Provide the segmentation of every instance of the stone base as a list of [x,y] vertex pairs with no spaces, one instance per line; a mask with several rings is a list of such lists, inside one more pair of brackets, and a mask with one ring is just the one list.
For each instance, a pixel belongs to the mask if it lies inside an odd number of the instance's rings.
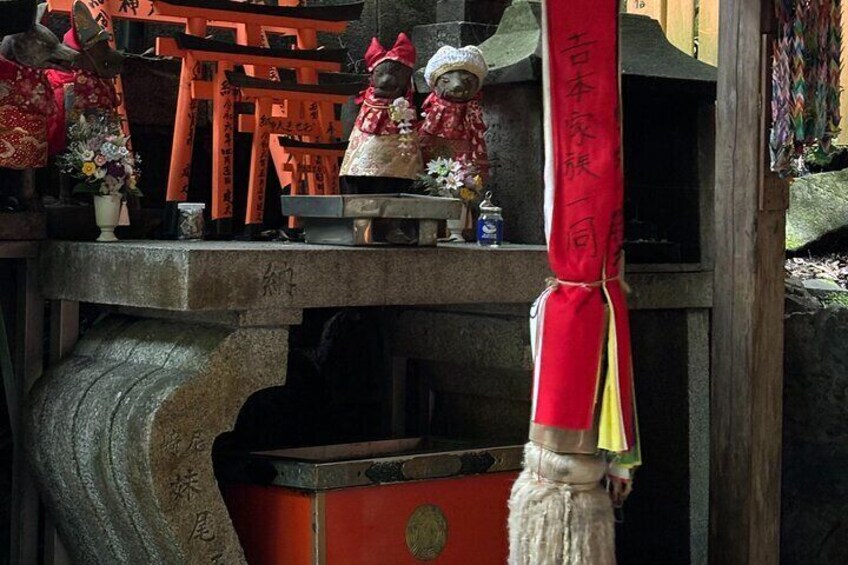
[[414,27],[412,38],[418,52],[418,65],[424,68],[430,59],[441,47],[446,45],[456,47],[481,44],[497,31],[497,26],[478,23],[456,21]]
[[244,556],[213,473],[212,448],[217,436],[232,429],[240,409],[254,392],[285,383],[288,343],[288,328],[224,327],[193,325],[168,321],[112,317],[94,327],[79,344],[73,355],[37,381],[26,409],[27,448],[36,480],[74,563],[97,564],[133,563],[230,564],[246,563]]

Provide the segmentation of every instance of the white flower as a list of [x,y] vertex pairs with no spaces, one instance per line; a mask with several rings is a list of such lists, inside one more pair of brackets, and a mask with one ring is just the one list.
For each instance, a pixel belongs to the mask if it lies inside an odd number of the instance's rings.
[[452,165],[452,160],[441,158],[437,158],[429,162],[427,166],[427,171],[429,175],[444,177],[450,172]]
[[106,169],[102,168],[98,168],[94,173],[94,177],[99,180],[101,180],[105,178],[107,174],[107,173]]
[[95,156],[94,152],[91,150],[86,148],[81,151],[80,156],[83,161],[93,161]]
[[446,187],[450,190],[458,190],[462,188],[464,184],[462,177],[457,175],[454,173],[450,173],[446,179]]

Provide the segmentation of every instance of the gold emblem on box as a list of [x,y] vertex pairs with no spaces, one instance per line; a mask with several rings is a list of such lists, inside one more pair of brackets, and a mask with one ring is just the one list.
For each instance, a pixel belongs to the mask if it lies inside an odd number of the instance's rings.
[[447,543],[448,529],[447,520],[443,512],[437,505],[422,505],[413,512],[408,521],[406,531],[406,543],[411,554],[417,559],[423,561],[430,561],[436,559],[443,551]]

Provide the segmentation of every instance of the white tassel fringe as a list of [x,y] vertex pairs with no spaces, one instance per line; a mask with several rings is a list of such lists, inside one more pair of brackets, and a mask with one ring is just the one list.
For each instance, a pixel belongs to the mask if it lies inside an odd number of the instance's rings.
[[513,487],[509,505],[510,565],[615,565],[614,518],[611,501],[601,482],[606,473],[606,465],[602,457],[579,455],[561,455],[545,449],[531,442],[525,448],[525,468]]

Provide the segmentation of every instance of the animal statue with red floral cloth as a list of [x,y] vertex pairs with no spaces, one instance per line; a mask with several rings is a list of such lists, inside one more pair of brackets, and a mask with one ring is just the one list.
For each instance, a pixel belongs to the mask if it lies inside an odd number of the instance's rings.
[[371,75],[371,84],[358,100],[362,105],[350,138],[349,146],[344,158],[340,173],[344,181],[344,192],[356,194],[387,194],[407,191],[424,169],[416,125],[417,114],[413,100],[412,78],[418,52],[406,34],[401,33],[393,47],[387,51],[375,37],[365,55],[367,68]]
[[47,77],[51,85],[58,109],[49,127],[50,154],[55,155],[66,150],[68,125],[77,122],[80,116],[94,114],[108,114],[117,116],[119,101],[114,80],[122,71],[124,56],[112,48],[110,32],[97,23],[88,7],[80,0],[73,3],[71,18],[71,28],[65,35],[63,41],[65,45],[80,52],[81,56],[73,70],[52,69],[47,71]]
[[46,3],[37,8],[35,19],[30,22],[30,27],[24,31],[5,36],[0,44],[0,169],[11,170],[13,174],[4,174],[0,188],[0,209],[16,211],[39,207],[35,192],[35,181],[33,169],[46,166],[48,158],[48,124],[57,111],[51,88],[43,70],[47,68],[69,68],[78,56],[78,52],[60,43],[57,37],[47,28],[39,23],[46,11]]
[[424,103],[424,119],[420,126],[420,137],[424,162],[429,163],[436,159],[451,159],[469,164],[485,180],[489,170],[489,161],[485,136],[487,127],[484,121],[481,104],[483,83],[488,73],[488,66],[480,49],[475,46],[459,47],[444,46],[430,59],[425,70],[425,80],[433,91]]

